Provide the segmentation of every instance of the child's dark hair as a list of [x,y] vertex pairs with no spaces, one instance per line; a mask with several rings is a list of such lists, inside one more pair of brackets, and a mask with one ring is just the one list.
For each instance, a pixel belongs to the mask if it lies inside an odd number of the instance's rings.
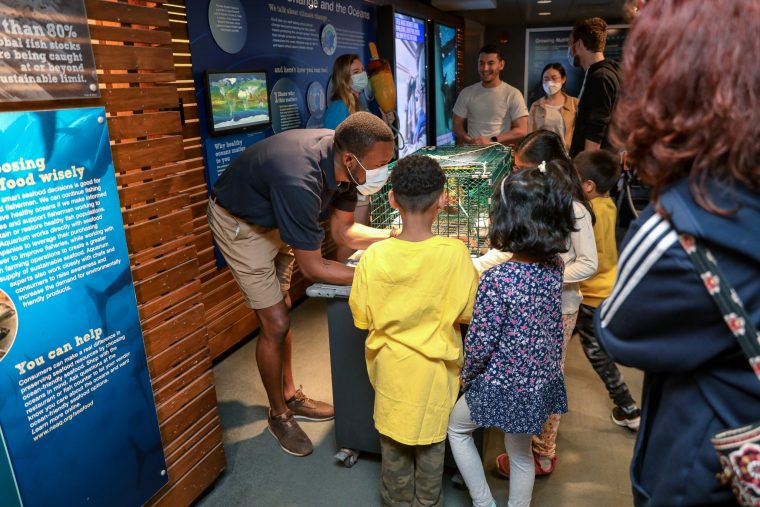
[[419,155],[410,155],[399,160],[396,166],[391,172],[390,179],[394,197],[399,206],[408,212],[417,213],[424,211],[434,204],[441,194],[444,188],[446,178],[438,162],[431,157]]
[[621,170],[619,156],[607,150],[597,150],[595,151],[586,151],[582,152],[575,157],[574,163],[582,181],[590,180],[595,183],[597,193],[604,195],[610,191],[619,179]]
[[563,170],[558,166],[563,162],[553,161],[545,164],[545,170],[535,169],[528,169],[513,173],[497,184],[492,200],[490,217],[491,221],[489,240],[492,247],[504,251],[527,255],[535,258],[542,259],[568,250],[570,233],[576,231],[573,207],[573,197]]
[[589,213],[593,224],[596,218],[591,206],[583,191],[581,178],[573,165],[561,139],[556,133],[542,129],[529,133],[518,146],[517,151],[521,159],[536,167],[543,162],[560,161],[559,168],[565,176],[570,187],[574,199],[583,205]]
[[562,139],[555,133],[544,129],[540,129],[528,134],[520,143],[517,148],[517,151],[523,159],[537,167],[543,161],[548,162],[557,159],[571,161]]

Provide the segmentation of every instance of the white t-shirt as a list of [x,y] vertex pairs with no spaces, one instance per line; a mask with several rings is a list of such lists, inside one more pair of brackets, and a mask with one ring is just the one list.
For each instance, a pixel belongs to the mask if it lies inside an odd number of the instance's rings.
[[467,135],[474,137],[484,136],[491,138],[511,129],[512,122],[529,114],[523,97],[519,90],[504,82],[494,88],[485,88],[480,82],[463,89],[458,97],[453,109],[454,114],[467,119]]

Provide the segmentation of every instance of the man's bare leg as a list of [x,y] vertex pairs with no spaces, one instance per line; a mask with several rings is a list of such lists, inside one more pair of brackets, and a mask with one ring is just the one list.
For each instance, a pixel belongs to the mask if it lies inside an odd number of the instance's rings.
[[[287,305],[282,301],[272,306],[255,311],[260,324],[260,332],[256,349],[256,356],[258,367],[267,395],[272,416],[283,414],[287,409],[283,392],[283,385],[286,348],[285,342],[290,335],[290,323]],[[290,344],[287,345],[288,367],[290,371]],[[290,381],[292,385],[292,372],[290,372]]]

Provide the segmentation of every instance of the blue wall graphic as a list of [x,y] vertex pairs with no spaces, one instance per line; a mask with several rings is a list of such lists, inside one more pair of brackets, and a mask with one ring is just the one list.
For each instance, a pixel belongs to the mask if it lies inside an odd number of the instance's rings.
[[[326,95],[334,61],[342,54],[358,53],[366,64],[369,60],[367,42],[374,40],[375,5],[359,0],[275,0],[243,3],[239,0],[199,0],[187,3],[187,17],[201,133],[207,170],[207,181],[209,189],[233,158],[253,143],[277,132],[294,128],[322,128],[324,111],[329,99]],[[267,72],[272,125],[264,130],[213,137],[209,135],[204,78],[204,71],[240,71],[263,70]]]
[[19,496],[25,506],[76,505],[129,506],[142,505],[168,480],[137,309],[103,107],[0,114],[0,336],[0,427],[7,451],[0,447],[0,505],[18,505]]

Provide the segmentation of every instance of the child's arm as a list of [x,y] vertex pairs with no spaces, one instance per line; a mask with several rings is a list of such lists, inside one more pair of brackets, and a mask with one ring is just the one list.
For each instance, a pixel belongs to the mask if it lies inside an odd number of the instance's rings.
[[465,341],[465,359],[461,374],[462,381],[466,385],[485,370],[493,353],[496,349],[502,334],[505,323],[507,306],[503,291],[492,279],[492,272],[487,272],[482,277],[477,291],[472,320]]
[[473,308],[477,291],[479,274],[473,265],[468,251],[463,246],[462,250],[464,250],[462,264],[463,291],[467,296],[467,300],[463,309],[458,317],[457,322],[463,324],[469,324],[472,318]]
[[368,286],[367,281],[366,266],[368,261],[366,261],[367,257],[366,253],[364,254],[356,267],[349,298],[349,305],[352,313],[355,326],[360,329],[369,329],[370,319],[367,310],[367,290]]
[[481,274],[491,267],[498,265],[509,260],[512,256],[512,254],[508,252],[504,252],[494,249],[490,249],[482,256],[472,259],[472,262],[480,275]]
[[579,230],[570,234],[571,243],[575,252],[575,259],[569,260],[564,254],[562,257],[565,263],[563,283],[573,283],[582,281],[591,277],[597,272],[598,266],[598,259],[596,245],[591,217],[584,206],[574,202],[573,205],[576,216],[575,225]]

